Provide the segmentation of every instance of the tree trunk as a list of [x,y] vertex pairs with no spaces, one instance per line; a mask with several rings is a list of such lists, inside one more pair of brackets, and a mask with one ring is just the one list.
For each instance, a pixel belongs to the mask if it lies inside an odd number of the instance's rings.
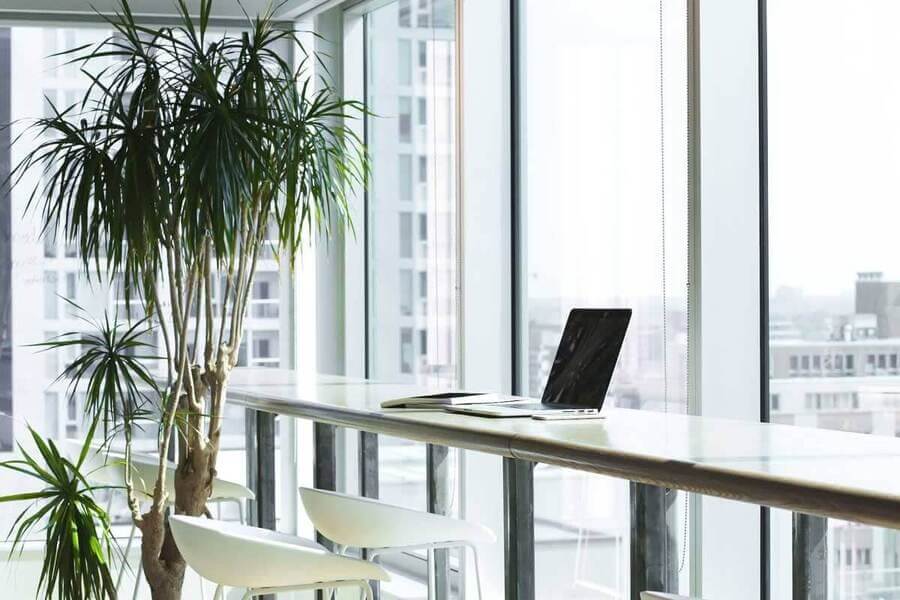
[[[152,600],[181,600],[186,564],[174,541],[164,513],[158,514],[151,511],[144,515],[142,550],[142,562],[146,579],[150,587]],[[174,513],[200,517],[206,510],[206,502],[210,495],[212,482],[214,475],[211,465],[212,445],[208,444],[203,448],[189,448],[185,456],[180,459],[174,482],[175,492]]]
[[145,577],[151,589],[151,596],[153,600],[180,600],[186,565],[176,546],[167,523],[165,513],[152,511],[143,515],[141,557]]

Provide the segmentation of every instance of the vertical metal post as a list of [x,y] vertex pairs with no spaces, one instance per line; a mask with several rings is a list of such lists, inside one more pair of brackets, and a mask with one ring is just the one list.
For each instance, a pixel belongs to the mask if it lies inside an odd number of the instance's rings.
[[[255,410],[248,408],[245,411],[245,439],[246,461],[246,483],[249,488],[254,491],[254,494],[258,494],[258,478],[257,437],[256,414]],[[247,501],[246,514],[246,520],[249,525],[258,526],[257,517],[257,499]]]
[[794,513],[792,525],[793,569],[792,600],[824,600],[827,596],[827,518],[798,513]]
[[[247,476],[247,484],[254,492],[256,498],[248,503],[247,517],[250,524],[272,530],[276,529],[275,492],[275,473],[276,469],[275,452],[275,414],[248,409],[245,413],[245,429]],[[267,595],[259,597],[263,600],[274,600],[274,596]]]
[[276,530],[276,497],[275,474],[276,470],[275,449],[275,435],[276,423],[274,414],[256,410],[256,431],[257,449],[256,486],[255,490],[256,498],[256,521],[259,527]]
[[[370,432],[360,431],[359,436],[359,487],[361,496],[375,499],[379,498],[379,458],[378,435]],[[378,581],[371,582],[375,600],[380,600],[380,587]],[[362,558],[369,559],[368,553],[364,548]]]
[[379,458],[378,435],[370,432],[360,431],[359,438],[359,480],[360,492],[363,497],[377,499],[379,496]]
[[504,520],[504,542],[506,569],[505,576],[505,600],[534,600],[535,595],[534,550],[534,499],[533,476],[534,463],[510,458],[503,458]]
[[[336,447],[336,426],[317,422],[314,425],[314,473],[313,480],[314,488],[333,491],[337,490]],[[317,541],[332,550],[334,549],[329,541],[317,532],[316,537]]]
[[[639,600],[641,591],[678,592],[678,547],[673,530],[676,493],[659,487],[630,482],[630,513],[631,525],[630,548],[630,597],[634,600]],[[666,514],[673,514],[673,519],[667,520]]]
[[[318,422],[313,423],[314,463],[313,486],[318,489],[337,491],[337,430],[336,426]],[[315,540],[330,550],[335,551],[334,545],[317,531]],[[316,600],[325,600],[326,596],[322,590],[316,590],[315,594]]]
[[[427,505],[428,511],[437,514],[445,515],[449,514],[452,501],[452,477],[449,447],[428,444],[426,448],[427,462]],[[433,588],[433,593],[429,597],[435,600],[450,600],[450,583],[449,550],[441,549],[428,554],[433,558],[429,563],[429,586]]]

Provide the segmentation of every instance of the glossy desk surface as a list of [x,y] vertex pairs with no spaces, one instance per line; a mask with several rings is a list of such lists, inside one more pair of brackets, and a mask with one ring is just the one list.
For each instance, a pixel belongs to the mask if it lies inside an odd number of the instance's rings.
[[263,369],[236,369],[232,376],[228,394],[232,402],[255,409],[419,441],[467,449],[609,475],[624,479],[798,511],[900,529],[900,438],[869,435],[658,412],[604,408],[605,419],[574,421],[536,421],[529,418],[495,419],[458,415],[436,410],[382,410],[380,404],[385,400],[429,392],[413,385],[383,383],[326,375],[302,377],[291,371]]

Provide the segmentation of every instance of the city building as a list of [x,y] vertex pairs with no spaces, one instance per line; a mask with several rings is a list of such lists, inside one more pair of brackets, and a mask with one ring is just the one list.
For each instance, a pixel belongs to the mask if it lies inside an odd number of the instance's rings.
[[[884,280],[882,273],[859,273],[855,286],[854,313],[822,316],[832,330],[826,339],[803,340],[795,323],[793,337],[781,333],[771,338],[769,380],[771,419],[776,423],[896,437],[900,436],[900,313],[896,308],[900,293],[900,282]],[[844,521],[829,521],[833,569],[829,570],[830,583],[841,597],[855,597],[855,590],[878,588],[888,598],[900,597],[900,535]],[[791,329],[779,321],[778,332],[785,332]]]

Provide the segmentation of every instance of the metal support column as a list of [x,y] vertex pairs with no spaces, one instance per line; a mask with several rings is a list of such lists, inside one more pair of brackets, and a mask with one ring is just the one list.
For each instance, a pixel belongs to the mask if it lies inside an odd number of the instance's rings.
[[378,435],[370,432],[360,431],[359,436],[359,478],[360,494],[364,497],[375,499],[379,498],[379,456]]
[[[371,432],[359,431],[359,487],[361,496],[375,499],[379,498],[379,458],[378,435]],[[380,600],[380,587],[378,581],[371,582],[375,600]],[[368,552],[363,549],[363,558],[368,559]]]
[[[316,422],[313,425],[314,462],[313,487],[325,490],[336,491],[337,487],[337,426]],[[332,543],[317,531],[315,540],[333,552],[335,548]],[[325,593],[321,590],[316,590],[315,594],[316,600],[325,600]]]
[[[258,466],[257,447],[257,440],[256,411],[247,407],[245,411],[245,439],[246,461],[246,484],[256,495],[258,486],[257,479]],[[248,500],[246,510],[246,520],[249,525],[257,526],[257,499]]]
[[[332,491],[337,491],[337,468],[336,441],[337,433],[336,426],[317,422],[314,425],[314,467],[313,484],[315,488]],[[334,549],[329,541],[316,532],[316,541],[332,550]]]
[[[245,431],[248,486],[254,491],[255,500],[248,502],[248,519],[250,524],[272,530],[276,528],[275,493],[275,473],[276,469],[275,452],[275,414],[271,413],[247,409],[245,415]],[[260,596],[261,600],[275,600],[273,595]]]
[[798,513],[794,513],[792,525],[793,571],[792,596],[793,600],[824,600],[827,596],[827,518]]
[[247,517],[250,524],[274,530],[275,526],[275,414],[247,409],[245,415],[245,430],[247,473],[247,484],[254,492],[256,498],[248,503]]
[[534,600],[535,595],[534,550],[534,498],[533,477],[534,463],[510,458],[503,458],[504,519],[505,581],[505,600]]
[[[427,459],[427,505],[428,511],[437,514],[448,515],[451,507],[453,493],[450,451],[448,447],[428,444],[426,449]],[[430,553],[428,586],[432,593],[428,596],[433,600],[450,600],[450,578],[449,550],[441,548]]]
[[259,527],[276,530],[276,491],[275,476],[276,472],[275,443],[276,416],[272,413],[256,411],[257,466],[255,491],[257,503],[256,521]]
[[674,593],[678,592],[678,546],[673,530],[675,522],[674,506],[677,494],[674,490],[630,482],[630,511],[631,525],[630,548],[630,597],[634,600],[639,600],[641,591],[653,591]]

